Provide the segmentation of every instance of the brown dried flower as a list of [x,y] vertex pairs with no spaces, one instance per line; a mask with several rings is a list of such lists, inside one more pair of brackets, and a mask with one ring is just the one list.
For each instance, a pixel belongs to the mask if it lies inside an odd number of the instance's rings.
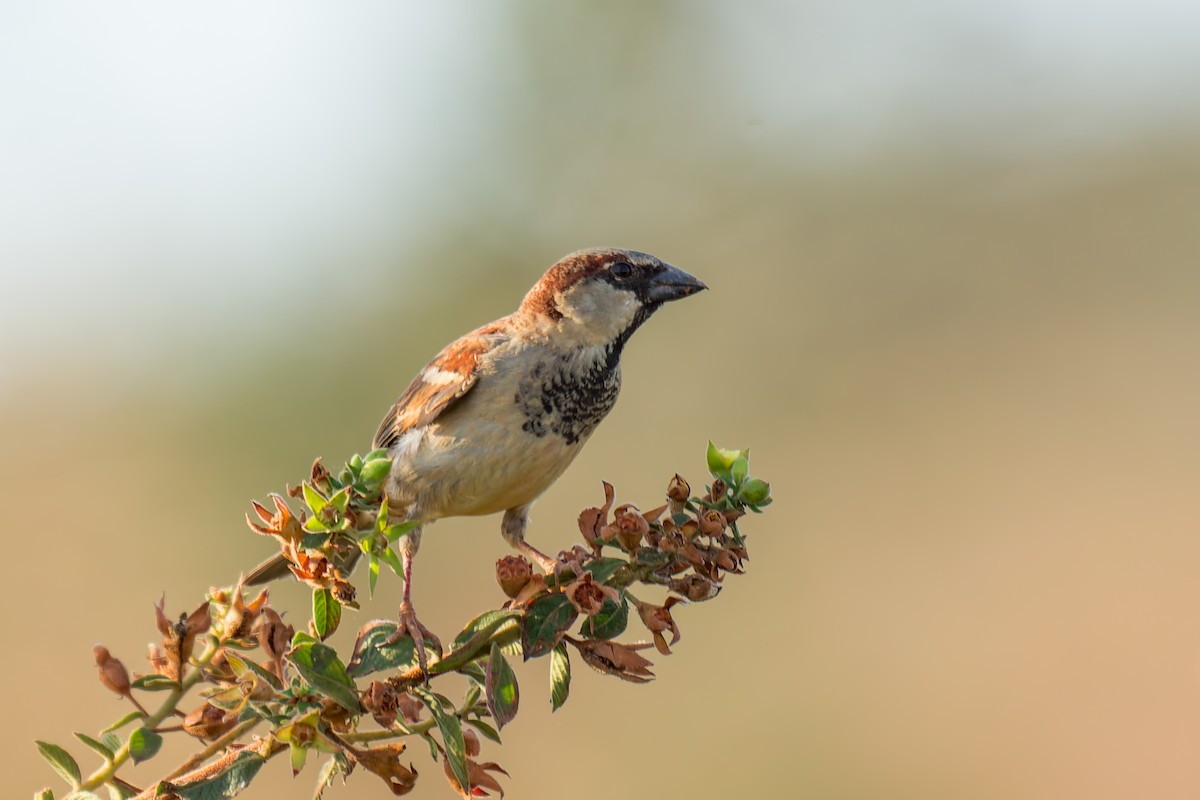
[[233,728],[237,723],[237,714],[228,714],[223,710],[207,702],[187,714],[182,723],[183,730],[191,736],[207,741],[215,740]]
[[503,798],[504,792],[501,785],[489,771],[500,773],[508,777],[508,773],[495,762],[478,763],[467,757],[466,762],[470,787],[469,791],[464,791],[453,773],[448,759],[443,758],[443,766],[446,777],[452,788],[463,798],[490,797],[489,791],[497,793]]
[[707,509],[700,515],[699,522],[699,533],[706,536],[719,536],[723,534],[725,530],[727,522],[724,514],[716,509]]
[[360,701],[378,724],[385,728],[390,728],[397,718],[398,710],[398,693],[392,684],[381,681],[373,681],[367,689],[360,694]]
[[[203,602],[190,614],[181,614],[177,622],[171,623],[165,614],[165,593],[155,605],[156,627],[163,636],[161,653],[166,662],[155,666],[157,672],[173,680],[179,680],[182,673],[182,666],[191,658],[196,637],[210,628],[211,620],[208,601]],[[152,665],[156,655],[152,650]]]
[[496,578],[503,592],[510,598],[516,598],[530,581],[533,576],[532,563],[522,555],[510,555],[500,558],[496,563]]
[[[679,597],[668,597],[662,606],[656,606],[652,604],[638,601],[636,605],[641,619],[653,636],[654,643],[659,652],[665,655],[670,655],[670,647],[676,644],[681,638],[681,634],[677,624],[673,619],[670,610],[673,605],[683,602]],[[668,644],[663,633],[668,630],[672,632],[672,640]]]
[[283,659],[285,654],[290,648],[290,644],[294,635],[294,628],[289,624],[285,624],[279,614],[272,608],[268,606],[263,608],[260,614],[257,629],[257,639],[264,653],[270,660],[271,671],[282,680],[283,676]]
[[281,544],[297,544],[303,536],[302,522],[293,515],[290,508],[282,497],[272,492],[269,496],[275,508],[273,513],[264,506],[256,501],[252,501],[252,507],[262,524],[257,523],[248,513],[246,517],[247,523],[252,530],[259,534],[272,536],[279,540]]
[[479,755],[481,748],[481,744],[478,734],[472,729],[464,726],[463,731],[465,754],[469,757],[474,757]]
[[615,538],[626,552],[634,552],[640,544],[643,536],[649,531],[649,523],[636,507],[631,504],[624,504],[614,510],[614,520],[612,524],[604,528],[601,532],[601,538],[607,542]]
[[602,609],[606,598],[611,599],[615,602],[620,602],[620,596],[616,589],[595,583],[591,573],[585,573],[582,577],[564,587],[563,592],[578,612],[590,616],[594,616]]
[[672,579],[668,582],[669,590],[684,597],[691,602],[698,602],[714,598],[720,593],[722,587],[704,576],[697,574],[692,574],[678,578]]
[[608,513],[614,501],[615,493],[612,485],[606,482],[602,482],[606,500],[602,507],[585,509],[579,516],[578,521],[581,533],[588,544],[593,548],[594,552],[598,555],[602,544],[600,533],[608,524]]
[[142,714],[147,714],[146,710],[132,694],[128,672],[121,661],[112,656],[108,649],[104,645],[96,644],[93,649],[93,654],[98,670],[98,676],[101,683],[112,692],[129,700]]
[[418,775],[411,763],[407,768],[400,764],[399,758],[406,748],[405,743],[393,743],[363,750],[348,749],[353,758],[365,768],[382,779],[395,796],[404,795],[411,791],[415,785]]
[[613,675],[634,683],[647,683],[656,676],[649,669],[652,663],[635,652],[650,647],[650,643],[642,643],[635,645],[626,645],[608,640],[577,640],[563,637],[575,646],[586,663],[600,672]]

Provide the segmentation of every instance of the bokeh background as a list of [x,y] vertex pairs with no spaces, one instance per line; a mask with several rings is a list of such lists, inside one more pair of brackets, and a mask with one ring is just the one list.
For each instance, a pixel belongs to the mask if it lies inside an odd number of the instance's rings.
[[[136,670],[153,634],[151,604],[165,589],[170,610],[182,610],[269,550],[240,521],[249,500],[300,478],[315,455],[336,463],[365,448],[382,412],[427,358],[452,337],[511,310],[541,271],[566,251],[599,243],[644,248],[703,277],[713,291],[663,310],[630,345],[623,399],[581,458],[537,507],[531,539],[552,550],[573,541],[577,510],[599,501],[601,479],[616,482],[620,497],[651,506],[675,470],[702,481],[704,440],[753,448],[753,468],[774,483],[777,503],[749,526],[753,562],[715,603],[677,611],[685,637],[651,686],[634,687],[578,669],[570,703],[551,718],[544,662],[520,667],[524,705],[503,746],[483,751],[509,768],[512,797],[802,796],[836,798],[1192,798],[1200,794],[1200,137],[1200,5],[1188,2],[713,2],[610,4],[5,3],[0,9],[0,488],[10,544],[4,677],[6,784],[21,794],[56,780],[34,755],[32,737],[73,745],[70,730],[97,731],[125,709],[96,683],[90,645],[101,640]],[[500,597],[490,573],[503,547],[495,519],[443,521],[426,536],[415,590],[424,620],[447,634]],[[293,782],[285,762],[273,762],[246,797],[309,797],[315,768]],[[420,796],[450,796],[419,746]],[[376,780],[359,776],[329,796],[387,797]],[[349,626],[396,609],[391,584]]]

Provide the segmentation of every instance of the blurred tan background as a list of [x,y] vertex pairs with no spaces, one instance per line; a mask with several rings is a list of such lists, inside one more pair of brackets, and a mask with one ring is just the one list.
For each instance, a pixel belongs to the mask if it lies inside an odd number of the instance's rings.
[[[21,794],[57,780],[34,756],[33,737],[75,746],[70,731],[95,732],[125,710],[96,683],[90,649],[97,640],[140,670],[159,592],[177,612],[269,551],[240,521],[249,502],[300,478],[315,455],[336,463],[365,447],[387,405],[442,343],[512,309],[544,267],[574,248],[607,243],[646,249],[704,278],[713,291],[661,311],[628,349],[623,399],[582,457],[538,506],[530,538],[551,550],[573,541],[575,514],[613,480],[620,497],[651,506],[675,470],[702,481],[704,440],[754,448],[753,468],[774,483],[777,504],[748,525],[753,562],[715,603],[676,612],[685,637],[651,686],[633,687],[578,668],[570,702],[551,718],[545,663],[520,668],[524,712],[486,756],[505,764],[513,797],[635,797],[803,796],[829,798],[1192,798],[1200,794],[1200,314],[1200,9],[1184,2],[826,3],[539,4],[131,5],[9,4],[0,9],[0,294],[0,483],[11,545],[3,732],[9,786]],[[505,549],[494,519],[443,521],[425,536],[415,589],[423,619],[447,635],[499,597],[490,569]],[[245,797],[309,797],[315,768],[294,781],[274,761]],[[421,747],[412,748],[422,797],[450,796]],[[399,595],[390,584],[346,626],[393,613]],[[386,797],[376,780],[358,777],[330,797]]]

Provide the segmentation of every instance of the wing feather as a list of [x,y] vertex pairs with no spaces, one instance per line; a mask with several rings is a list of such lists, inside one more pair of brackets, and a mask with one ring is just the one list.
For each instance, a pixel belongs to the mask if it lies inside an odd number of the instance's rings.
[[391,448],[406,431],[427,425],[458,400],[467,394],[479,379],[480,357],[502,341],[501,324],[497,322],[473,331],[445,348],[422,370],[387,412],[374,437],[372,449]]

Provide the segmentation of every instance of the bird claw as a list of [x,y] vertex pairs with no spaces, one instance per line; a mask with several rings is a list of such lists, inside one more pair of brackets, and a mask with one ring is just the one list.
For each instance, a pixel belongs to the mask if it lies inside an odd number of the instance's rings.
[[418,661],[418,665],[423,679],[427,683],[429,678],[428,661],[425,645],[427,641],[436,648],[437,656],[440,661],[443,654],[443,647],[438,637],[418,620],[411,603],[403,600],[400,606],[398,623],[396,631],[384,642],[384,646],[391,646],[406,636],[410,636],[414,640]]

